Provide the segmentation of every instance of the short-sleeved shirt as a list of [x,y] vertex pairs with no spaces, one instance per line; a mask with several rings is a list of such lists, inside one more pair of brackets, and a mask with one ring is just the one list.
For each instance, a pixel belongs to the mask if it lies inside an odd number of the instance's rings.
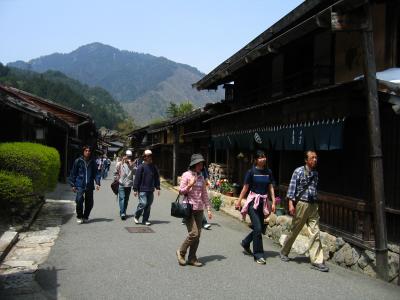
[[268,185],[274,183],[274,180],[271,169],[259,169],[255,167],[251,168],[253,169],[248,170],[248,171],[245,176],[244,184],[248,184],[249,186],[249,190],[257,194],[263,195],[267,194],[268,190]]

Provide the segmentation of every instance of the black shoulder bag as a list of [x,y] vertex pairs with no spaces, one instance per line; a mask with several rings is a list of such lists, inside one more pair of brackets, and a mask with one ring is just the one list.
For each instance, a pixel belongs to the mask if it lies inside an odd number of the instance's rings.
[[175,201],[171,203],[171,216],[178,218],[184,218],[186,219],[190,217],[192,213],[192,206],[191,204],[187,202],[183,202],[184,197],[180,202],[181,194],[178,194],[178,195]]

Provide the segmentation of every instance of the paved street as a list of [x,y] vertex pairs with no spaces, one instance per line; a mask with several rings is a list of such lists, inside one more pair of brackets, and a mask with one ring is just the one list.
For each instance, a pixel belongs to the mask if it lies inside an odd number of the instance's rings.
[[[330,273],[321,273],[311,269],[306,258],[300,257],[288,263],[281,262],[278,257],[279,248],[271,240],[263,239],[268,263],[264,266],[255,264],[251,258],[242,253],[239,242],[249,230],[247,226],[222,213],[216,213],[211,231],[203,231],[198,252],[199,258],[205,265],[201,268],[188,266],[180,267],[176,260],[175,251],[186,236],[186,228],[180,224],[180,220],[173,218],[169,215],[170,202],[175,199],[176,193],[165,189],[159,198],[155,197],[151,215],[153,233],[129,233],[124,227],[141,227],[134,224],[131,216],[126,222],[119,219],[117,202],[109,186],[112,180],[105,180],[99,192],[95,192],[95,204],[89,224],[78,225],[75,218],[72,214],[74,205],[61,195],[54,201],[47,202],[32,231],[31,236],[37,231],[54,238],[38,240],[42,242],[41,248],[52,247],[47,260],[29,272],[20,268],[20,278],[25,276],[24,280],[16,280],[18,273],[8,279],[12,284],[8,285],[4,274],[0,277],[3,281],[0,299],[194,299],[279,299],[399,299],[400,288],[332,265]],[[137,199],[132,196],[128,208],[130,215],[137,204]],[[16,259],[16,254],[11,252],[5,261]],[[70,198],[72,193],[63,193]]]

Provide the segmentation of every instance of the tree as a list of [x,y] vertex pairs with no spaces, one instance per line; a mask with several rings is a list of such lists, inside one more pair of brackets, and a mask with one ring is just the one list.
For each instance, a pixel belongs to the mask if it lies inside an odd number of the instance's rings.
[[189,101],[181,103],[178,106],[175,102],[170,102],[169,106],[167,108],[166,113],[168,117],[168,118],[172,118],[186,115],[193,111],[194,107],[192,103]]
[[178,114],[178,107],[176,103],[172,102],[170,102],[168,107],[167,108],[166,113],[168,118],[173,118],[177,116]]
[[9,68],[5,66],[1,63],[0,64],[0,77],[5,76],[7,76],[9,72]]
[[136,127],[136,126],[133,119],[130,116],[123,121],[119,123],[118,122],[117,128],[121,135],[126,135],[133,131]]

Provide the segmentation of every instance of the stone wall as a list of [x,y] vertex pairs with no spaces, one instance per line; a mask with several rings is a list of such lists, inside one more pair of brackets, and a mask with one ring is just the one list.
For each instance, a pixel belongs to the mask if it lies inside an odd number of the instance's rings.
[[[375,252],[359,248],[348,243],[340,237],[336,237],[325,232],[321,231],[320,236],[323,248],[324,259],[338,265],[370,276],[375,278],[377,277]],[[289,216],[277,216],[273,214],[267,220],[268,224],[266,232],[266,235],[276,241],[282,246],[288,233],[291,223],[292,218]],[[389,277],[390,282],[397,284],[399,271],[399,257],[400,251],[398,245],[390,244],[388,253]],[[294,252],[308,256],[308,231],[305,226],[297,238],[292,249]]]
[[[336,237],[326,232],[321,231],[320,236],[323,248],[324,257],[325,261],[339,265],[346,268],[375,278],[377,277],[375,252],[357,247],[350,244],[340,237]],[[266,235],[278,243],[282,246],[290,229],[292,217],[287,215],[279,216],[272,214],[266,220],[267,226]],[[396,284],[398,283],[400,245],[389,244],[388,247],[389,282]],[[238,199],[235,197],[229,197],[221,194],[215,191],[209,191],[209,198],[217,195],[221,195],[223,200],[221,210],[234,217],[247,223],[251,223],[247,215],[246,220],[242,220],[239,212],[233,208],[234,202]],[[305,225],[293,245],[292,251],[308,256],[308,231]]]

